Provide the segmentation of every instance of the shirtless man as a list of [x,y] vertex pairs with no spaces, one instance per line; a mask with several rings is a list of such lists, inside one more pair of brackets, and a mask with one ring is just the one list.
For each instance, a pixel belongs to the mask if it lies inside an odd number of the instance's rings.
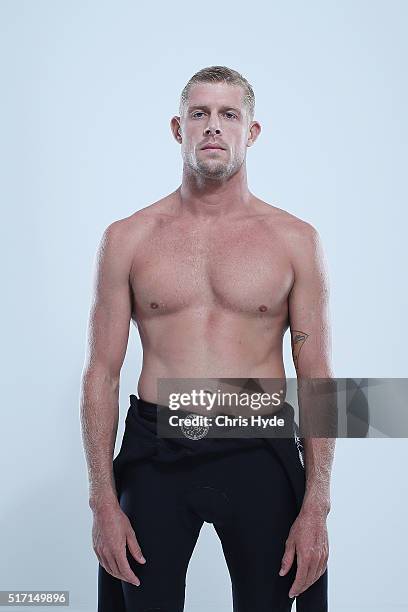
[[[290,327],[294,362],[298,378],[332,378],[327,272],[318,232],[308,223],[255,197],[247,187],[246,152],[255,142],[262,128],[254,119],[254,95],[250,84],[234,70],[218,66],[200,70],[188,83],[182,93],[179,115],[171,119],[172,134],[181,147],[183,162],[182,183],[173,193],[121,220],[112,223],[105,231],[98,251],[95,290],[90,316],[87,354],[82,378],[81,419],[90,486],[89,503],[94,515],[93,546],[105,578],[109,577],[123,587],[124,600],[115,599],[115,591],[99,592],[99,611],[110,612],[156,610],[182,612],[185,569],[194,541],[186,554],[181,578],[171,573],[178,560],[178,541],[161,542],[158,552],[147,553],[150,535],[158,528],[152,513],[150,527],[135,519],[133,505],[126,513],[116,491],[112,463],[119,413],[118,403],[120,372],[126,351],[131,320],[138,326],[143,348],[143,364],[138,386],[139,398],[150,404],[158,404],[157,383],[158,378],[285,378],[282,350],[283,333]],[[226,557],[234,584],[234,612],[255,612],[291,609],[293,598],[308,590],[326,571],[328,555],[327,516],[330,509],[330,475],[335,441],[325,438],[305,439],[306,488],[300,514],[293,516],[279,553],[279,576],[259,587],[248,563],[241,574],[238,560]],[[164,570],[150,582],[148,571],[166,551],[166,545],[173,547]],[[148,589],[153,590],[168,589],[166,601],[157,603]],[[278,582],[290,577],[284,598],[278,601]],[[171,584],[178,583],[179,594],[175,601],[165,578],[169,572]],[[148,494],[139,489],[136,509]],[[328,609],[323,604],[309,609],[318,612]],[[260,541],[252,557],[262,554]],[[159,508],[162,516],[166,516],[166,507]],[[275,591],[265,592],[273,582]],[[147,510],[155,511],[153,501]],[[173,532],[171,522],[166,533]]]

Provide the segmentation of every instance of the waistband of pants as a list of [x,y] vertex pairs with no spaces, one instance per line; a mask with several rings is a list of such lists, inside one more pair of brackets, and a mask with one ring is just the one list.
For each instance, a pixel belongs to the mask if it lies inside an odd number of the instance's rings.
[[[130,404],[133,409],[137,410],[141,417],[151,421],[156,421],[159,408],[163,409],[166,411],[170,410],[168,406],[156,404],[140,398],[133,394],[130,397]],[[271,413],[271,415],[275,415],[283,414],[287,417],[293,419],[294,415],[294,410],[290,403],[284,401],[278,411],[277,410]],[[262,416],[269,416],[265,414]],[[179,411],[183,413],[183,410]]]
[[158,408],[168,409],[168,407],[153,403],[138,397],[132,394],[130,397],[130,403],[131,407],[137,410],[142,417],[152,421],[157,419]]

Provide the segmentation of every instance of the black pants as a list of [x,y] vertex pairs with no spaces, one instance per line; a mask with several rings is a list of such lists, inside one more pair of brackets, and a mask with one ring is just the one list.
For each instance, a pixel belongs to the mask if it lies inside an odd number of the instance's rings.
[[[175,461],[154,461],[148,456],[126,463],[121,471],[119,494],[120,506],[129,518],[147,563],[141,565],[126,551],[130,566],[142,583],[138,586],[116,579],[99,566],[98,596],[98,612],[183,612],[187,569],[203,523],[211,523],[220,539],[231,579],[234,612],[286,612],[291,610],[294,599],[287,596],[296,574],[296,556],[290,571],[284,576],[278,575],[285,547],[285,541],[298,512],[296,498],[285,469],[266,443],[255,447],[231,448],[225,454],[185,456]],[[139,417],[153,410],[155,405],[138,399]],[[316,612],[322,612],[328,608],[315,606]],[[202,588],[206,589],[206,575],[202,579]],[[211,559],[207,569],[211,572]]]

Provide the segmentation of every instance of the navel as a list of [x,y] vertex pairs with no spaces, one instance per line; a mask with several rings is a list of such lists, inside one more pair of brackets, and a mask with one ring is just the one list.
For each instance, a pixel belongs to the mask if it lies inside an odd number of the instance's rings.
[[158,304],[155,302],[151,302],[150,305],[151,308],[154,309],[158,308]]
[[258,309],[262,312],[265,312],[267,310],[267,306],[266,306],[262,304],[263,305],[260,305]]

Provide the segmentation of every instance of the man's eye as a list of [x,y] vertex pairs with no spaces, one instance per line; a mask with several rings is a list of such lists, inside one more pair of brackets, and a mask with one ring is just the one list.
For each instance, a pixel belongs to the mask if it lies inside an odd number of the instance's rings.
[[[192,117],[195,118],[198,116],[196,115],[201,115],[205,114],[201,111],[196,111],[198,112],[193,113]],[[232,117],[237,118],[237,115],[234,113],[230,112],[226,112],[225,115],[228,115]]]

